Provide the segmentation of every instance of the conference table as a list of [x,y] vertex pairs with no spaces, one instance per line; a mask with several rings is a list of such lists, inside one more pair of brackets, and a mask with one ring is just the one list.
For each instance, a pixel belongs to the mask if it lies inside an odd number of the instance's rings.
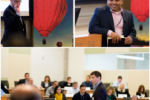
[[[39,89],[43,97],[44,95],[45,97],[45,90],[43,89]],[[86,90],[87,93],[92,94],[94,93],[94,90]],[[8,93],[11,94],[12,89],[6,89],[10,92]],[[67,90],[65,90],[65,94],[67,94]]]
[[[10,96],[1,96],[1,100],[10,100]],[[150,98],[140,98],[137,100],[150,100]],[[70,96],[71,97],[67,96],[66,95],[67,100],[72,100],[72,97]],[[46,98],[50,98],[47,96],[43,96],[43,100]],[[116,100],[123,100],[123,98],[116,98]]]

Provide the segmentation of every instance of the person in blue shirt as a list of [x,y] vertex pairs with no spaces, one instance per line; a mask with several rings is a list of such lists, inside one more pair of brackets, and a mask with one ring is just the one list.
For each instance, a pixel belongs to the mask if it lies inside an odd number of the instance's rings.
[[1,95],[2,97],[5,93],[6,94],[1,88]]
[[90,76],[88,74],[86,77],[86,81],[81,84],[83,84],[87,87],[90,87],[91,91],[93,89],[93,85],[91,81],[90,80]]

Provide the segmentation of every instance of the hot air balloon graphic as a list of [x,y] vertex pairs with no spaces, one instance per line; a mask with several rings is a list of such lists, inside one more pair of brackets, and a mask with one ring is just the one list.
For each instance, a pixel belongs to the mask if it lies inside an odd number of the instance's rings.
[[34,0],[34,19],[33,23],[35,28],[41,35],[42,36],[44,37],[43,42],[42,40],[43,44],[46,44],[46,40],[45,37],[49,37],[47,36],[58,26],[65,16],[67,9],[67,4],[66,0]]
[[63,43],[62,45],[62,42],[58,42],[56,43],[57,47],[62,47]]
[[143,30],[143,27],[142,22],[145,22],[149,16],[149,0],[131,0],[131,10],[132,12],[138,20],[140,23],[141,21],[141,25],[139,26],[139,30]]

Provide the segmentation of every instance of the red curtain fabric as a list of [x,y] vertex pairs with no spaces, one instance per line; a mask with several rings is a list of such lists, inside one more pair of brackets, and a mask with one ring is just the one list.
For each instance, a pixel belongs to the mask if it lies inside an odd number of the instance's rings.
[[131,10],[134,15],[135,15],[139,22],[145,22],[146,20],[149,16],[149,0],[131,0]]
[[34,20],[33,22],[34,26],[40,34],[44,37],[46,37],[58,26],[65,16],[67,9],[67,5],[66,0],[34,0],[34,16],[33,20]]

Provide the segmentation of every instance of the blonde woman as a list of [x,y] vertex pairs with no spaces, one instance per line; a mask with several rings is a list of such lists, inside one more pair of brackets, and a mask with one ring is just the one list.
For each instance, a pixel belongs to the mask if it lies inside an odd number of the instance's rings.
[[127,94],[127,97],[130,97],[130,95],[127,88],[126,90],[125,88],[125,84],[124,83],[120,83],[118,89],[116,90],[117,98],[119,94]]
[[116,100],[116,98],[114,94],[115,94],[115,90],[114,87],[110,86],[108,87],[107,87],[106,91],[107,89],[107,100]]

